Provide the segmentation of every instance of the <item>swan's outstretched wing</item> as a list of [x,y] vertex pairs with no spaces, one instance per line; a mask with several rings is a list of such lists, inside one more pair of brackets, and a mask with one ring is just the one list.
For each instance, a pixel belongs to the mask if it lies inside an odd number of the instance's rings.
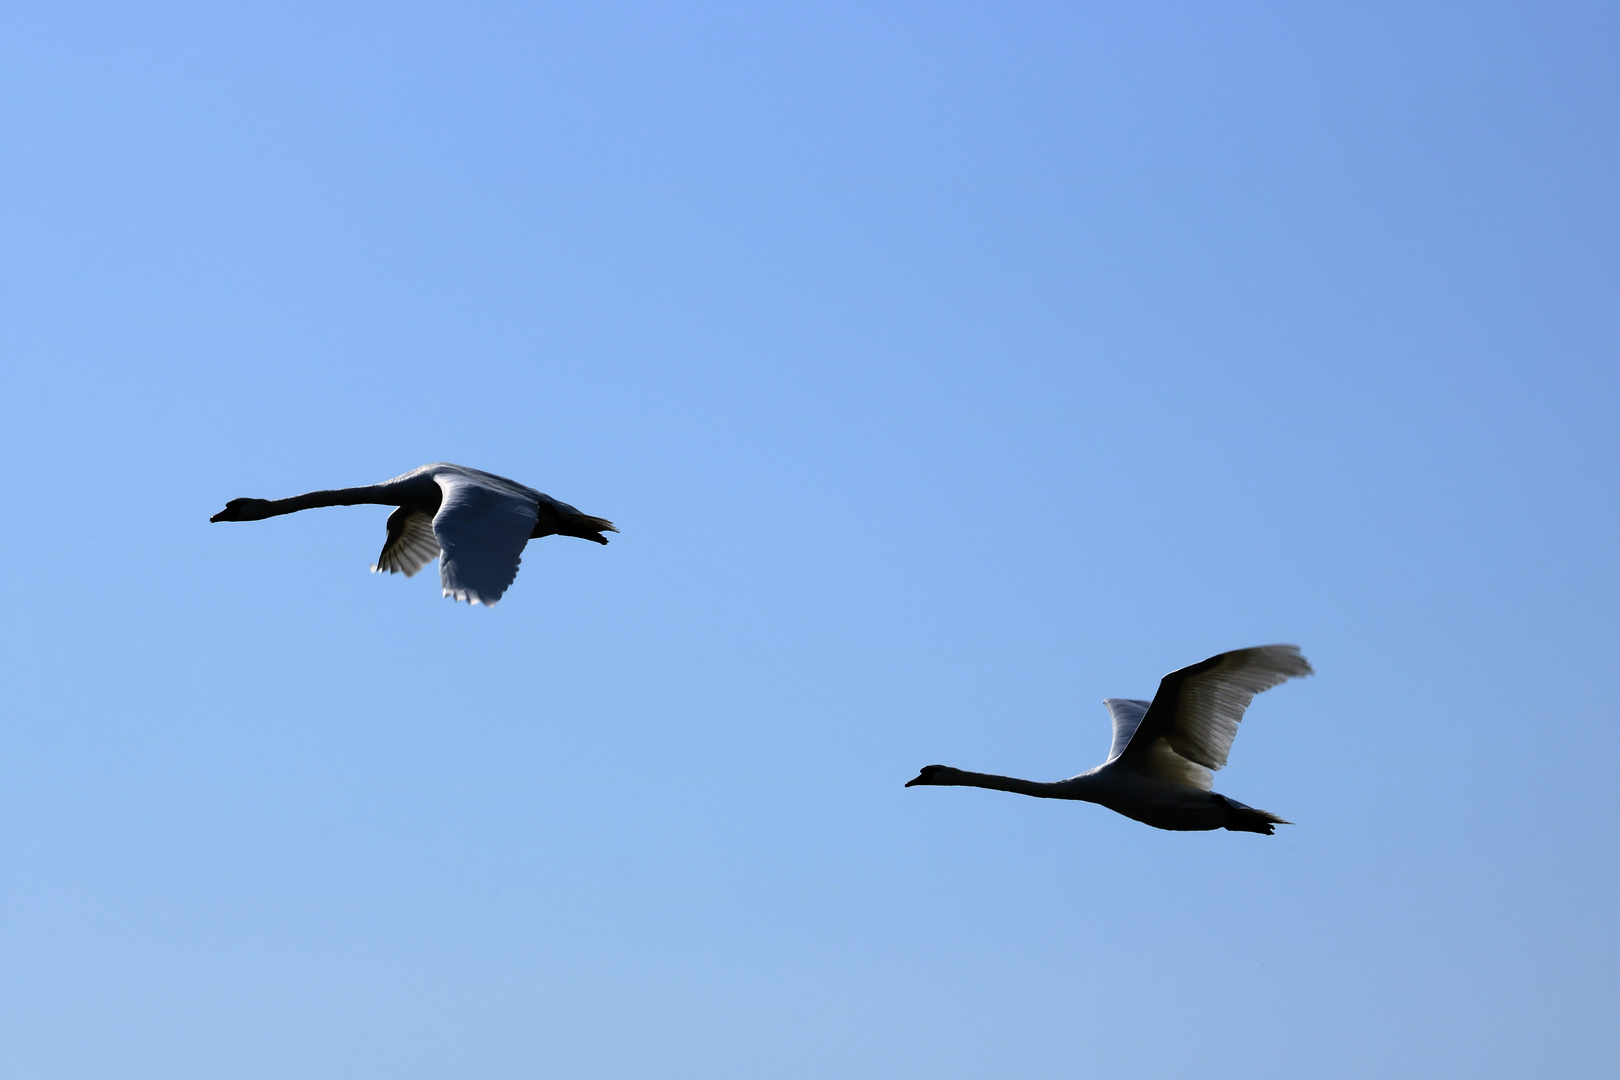
[[1140,725],[1150,706],[1150,702],[1141,700],[1108,698],[1104,702],[1111,715],[1113,727],[1113,738],[1107,761],[1112,761],[1120,756],[1128,745]]
[[1120,757],[1124,764],[1150,774],[1209,788],[1209,771],[1223,768],[1239,723],[1254,696],[1291,678],[1312,674],[1312,669],[1295,645],[1275,645],[1228,651],[1165,676],[1152,703]]
[[522,495],[481,481],[477,477],[459,473],[441,472],[433,477],[443,491],[443,501],[431,525],[441,552],[441,582],[445,596],[493,607],[516,576],[522,552],[537,519],[534,501]]
[[371,568],[373,572],[402,572],[409,578],[440,554],[440,548],[435,535],[432,517],[408,507],[401,506],[390,515],[387,524],[387,539],[376,564]]

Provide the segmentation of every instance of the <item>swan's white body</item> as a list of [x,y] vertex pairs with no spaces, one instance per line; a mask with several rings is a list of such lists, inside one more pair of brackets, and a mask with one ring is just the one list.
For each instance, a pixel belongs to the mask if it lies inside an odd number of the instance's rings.
[[211,521],[257,520],[319,506],[377,504],[399,507],[388,519],[388,537],[372,571],[399,572],[411,577],[435,557],[439,558],[443,596],[492,608],[515,578],[528,539],[560,533],[607,544],[600,532],[617,530],[610,521],[585,515],[566,503],[504,477],[448,463],[434,463],[372,486],[314,492],[282,500],[235,499]]
[[1093,802],[1158,828],[1181,831],[1224,829],[1271,834],[1283,820],[1212,791],[1212,772],[1224,766],[1241,717],[1255,695],[1293,677],[1309,675],[1313,670],[1295,645],[1274,645],[1225,652],[1165,676],[1153,701],[1106,699],[1115,730],[1109,756],[1101,766],[1063,781],[1041,782],[965,771],[938,765],[927,766],[907,786],[977,786],[1035,796]]

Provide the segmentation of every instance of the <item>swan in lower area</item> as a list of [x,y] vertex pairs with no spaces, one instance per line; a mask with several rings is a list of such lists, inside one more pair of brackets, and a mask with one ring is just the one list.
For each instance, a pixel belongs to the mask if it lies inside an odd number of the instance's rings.
[[408,578],[438,556],[443,596],[492,608],[515,578],[527,540],[552,535],[567,535],[606,544],[602,531],[618,531],[610,521],[580,513],[576,508],[514,481],[482,471],[445,463],[434,463],[376,485],[314,492],[279,500],[233,498],[211,521],[253,521],[321,506],[375,504],[399,507],[387,519],[387,539],[372,572],[403,572]]
[[1108,759],[1101,766],[1063,781],[1039,782],[930,765],[904,786],[974,786],[1034,796],[1093,802],[1157,828],[1180,831],[1226,830],[1274,834],[1274,825],[1290,823],[1212,791],[1212,771],[1224,767],[1238,725],[1254,696],[1291,678],[1314,673],[1296,645],[1270,645],[1226,652],[1164,676],[1153,700],[1105,699],[1113,721],[1113,740]]

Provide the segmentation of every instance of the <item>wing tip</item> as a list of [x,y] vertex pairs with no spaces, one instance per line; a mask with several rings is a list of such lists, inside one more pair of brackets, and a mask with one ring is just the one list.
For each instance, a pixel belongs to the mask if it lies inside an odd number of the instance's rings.
[[464,602],[474,606],[481,605],[493,610],[501,598],[488,599],[473,589],[455,589],[445,588],[442,592],[443,597],[450,599],[454,602]]
[[1250,656],[1262,656],[1275,672],[1286,679],[1311,676],[1315,674],[1314,668],[1303,655],[1299,645],[1280,643],[1233,650],[1210,658],[1216,661],[1238,654],[1246,654]]
[[1307,677],[1316,674],[1308,659],[1304,657],[1300,646],[1291,644],[1283,644],[1266,648],[1280,651],[1285,659],[1285,664],[1279,667],[1286,667],[1286,673],[1289,678]]

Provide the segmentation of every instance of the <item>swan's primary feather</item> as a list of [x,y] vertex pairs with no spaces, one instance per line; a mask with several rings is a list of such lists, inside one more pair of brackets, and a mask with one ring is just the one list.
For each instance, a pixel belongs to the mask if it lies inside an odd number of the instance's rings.
[[490,483],[468,470],[464,473],[439,472],[434,478],[443,492],[443,500],[432,527],[442,552],[440,571],[444,595],[453,599],[493,607],[516,577],[522,552],[538,518],[533,499]]
[[1202,769],[1217,770],[1225,765],[1239,723],[1254,696],[1291,678],[1312,674],[1312,669],[1295,645],[1270,645],[1226,652],[1164,676],[1157,693],[1121,758],[1136,769],[1156,775],[1169,771],[1181,771],[1181,767],[1162,756],[1163,749]]
[[388,518],[388,537],[376,563],[372,568],[373,572],[399,572],[411,577],[440,554],[440,547],[436,538],[432,518],[409,507],[400,507]]

